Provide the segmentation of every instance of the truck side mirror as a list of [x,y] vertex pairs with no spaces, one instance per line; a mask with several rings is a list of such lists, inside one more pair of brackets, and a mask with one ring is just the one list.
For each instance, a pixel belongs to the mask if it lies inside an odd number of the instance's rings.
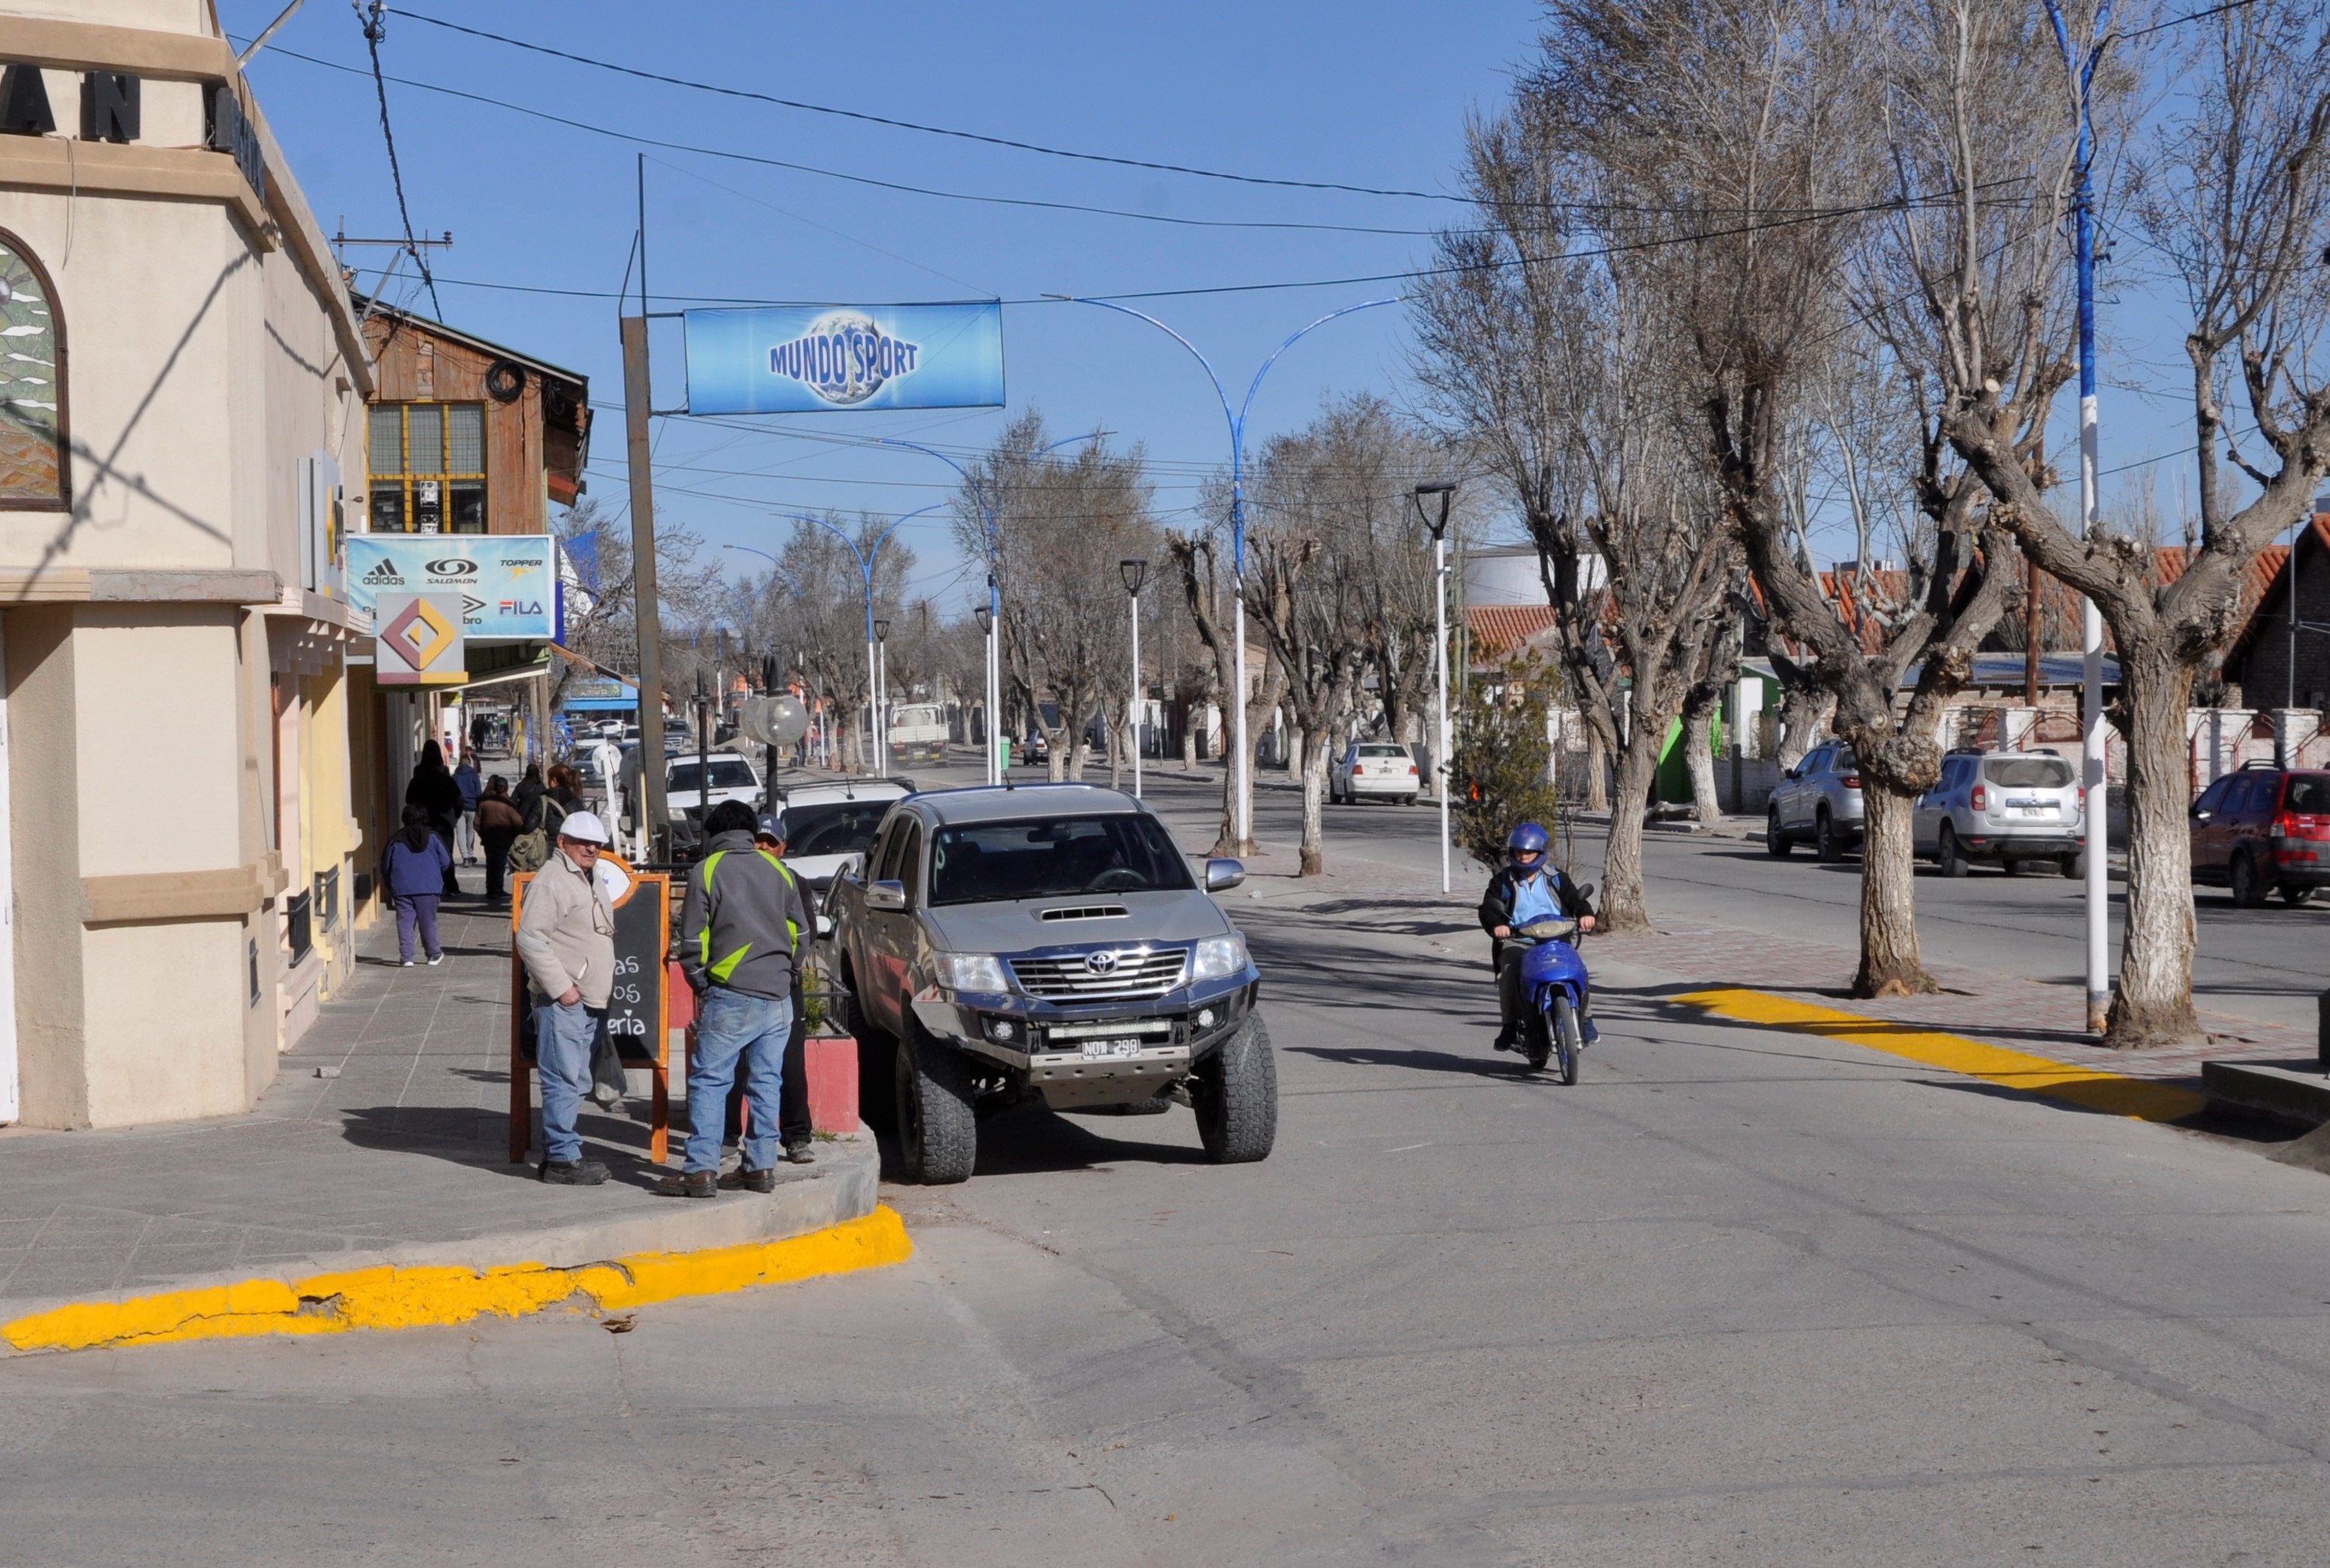
[[901,912],[906,908],[906,891],[903,881],[885,880],[872,883],[867,889],[865,902],[868,911]]
[[1207,862],[1205,885],[1209,893],[1223,892],[1236,888],[1244,882],[1245,873],[1241,861],[1230,858],[1213,858]]

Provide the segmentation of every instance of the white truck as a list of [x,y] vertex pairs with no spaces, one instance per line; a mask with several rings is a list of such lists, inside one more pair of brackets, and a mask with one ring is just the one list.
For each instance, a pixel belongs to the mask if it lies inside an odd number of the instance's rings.
[[951,734],[942,707],[932,704],[910,704],[895,706],[889,711],[887,733],[890,756],[893,761],[944,761]]

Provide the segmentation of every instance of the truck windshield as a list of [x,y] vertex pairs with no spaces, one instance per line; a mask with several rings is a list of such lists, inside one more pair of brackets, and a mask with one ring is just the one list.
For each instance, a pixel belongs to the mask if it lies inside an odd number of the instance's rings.
[[940,828],[933,846],[930,906],[1097,893],[1192,889],[1195,885],[1186,861],[1163,827],[1151,817],[1125,815],[958,825]]

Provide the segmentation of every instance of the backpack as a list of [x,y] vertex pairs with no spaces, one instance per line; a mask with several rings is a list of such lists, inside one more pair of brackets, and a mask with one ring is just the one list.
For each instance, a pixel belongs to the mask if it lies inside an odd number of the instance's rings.
[[508,854],[508,866],[515,872],[537,872],[547,863],[557,829],[568,813],[561,804],[545,793],[536,802],[539,818],[538,826],[513,839]]

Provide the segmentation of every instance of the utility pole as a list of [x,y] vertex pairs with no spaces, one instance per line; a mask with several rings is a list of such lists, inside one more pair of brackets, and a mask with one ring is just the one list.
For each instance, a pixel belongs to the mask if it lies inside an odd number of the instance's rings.
[[640,730],[640,773],[645,794],[643,831],[651,862],[668,860],[662,696],[661,645],[649,423],[649,386],[647,320],[643,316],[624,317],[620,324],[624,374],[636,625],[639,656],[639,709]]
[[[1443,893],[1452,891],[1450,787],[1453,772],[1449,762],[1450,732],[1448,707],[1449,670],[1447,619],[1448,581],[1446,533],[1455,485],[1448,480],[1416,485],[1410,496],[1419,521],[1432,535],[1435,549],[1436,693],[1435,732],[1432,763],[1437,784]],[[1436,518],[1425,508],[1426,496],[1437,498],[1438,510]]]

